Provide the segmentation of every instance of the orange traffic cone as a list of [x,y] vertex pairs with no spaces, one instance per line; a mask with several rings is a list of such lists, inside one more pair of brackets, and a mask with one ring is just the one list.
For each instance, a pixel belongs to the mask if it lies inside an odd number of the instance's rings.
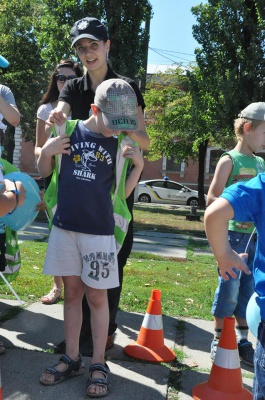
[[247,389],[243,387],[239,358],[238,349],[234,327],[235,325],[235,319],[230,317],[224,317],[224,323],[215,358],[210,374],[209,381],[198,385],[193,388],[192,393],[193,399],[198,400],[252,400],[253,398],[251,393]]
[[139,334],[137,341],[127,345],[124,349],[125,354],[131,357],[152,362],[169,362],[174,360],[175,356],[174,352],[164,345],[163,329],[161,300],[161,290],[153,290],[151,296],[147,310]]

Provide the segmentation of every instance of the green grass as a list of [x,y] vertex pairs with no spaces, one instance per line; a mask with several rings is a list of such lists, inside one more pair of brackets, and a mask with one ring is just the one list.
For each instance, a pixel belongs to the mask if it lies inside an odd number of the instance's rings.
[[[136,207],[134,214],[135,222],[134,226],[137,231],[153,228],[158,231],[168,231],[172,233],[178,233],[189,234],[191,238],[188,243],[188,256],[186,260],[171,259],[146,253],[136,253],[132,252],[125,268],[123,287],[120,304],[120,308],[125,311],[145,313],[152,289],[159,289],[162,293],[162,308],[163,314],[178,317],[185,317],[211,319],[210,310],[214,292],[217,282],[217,277],[213,256],[193,256],[193,248],[208,249],[208,244],[203,238],[203,222],[191,222],[186,220],[187,210],[171,210],[159,208]],[[43,275],[42,269],[46,251],[47,243],[26,241],[20,245],[22,260],[22,264],[19,275],[16,280],[12,282],[13,288],[21,299],[27,302],[37,302],[43,294],[48,293],[52,285],[52,277]],[[5,298],[14,298],[6,285],[0,285],[0,297]],[[202,238],[198,240],[191,239],[195,235]],[[185,228],[188,222],[189,232]]]
[[148,205],[141,205],[140,203],[134,205],[134,221],[135,219],[134,228],[135,231],[142,230],[157,230],[161,232],[181,233],[187,235],[193,235],[205,237],[205,234],[203,220],[204,210],[197,210],[197,213],[200,217],[201,221],[190,221],[186,219],[186,215],[190,214],[190,208],[184,208],[168,207]]
[[[214,293],[217,283],[217,277],[214,257],[205,255],[194,255],[194,248],[203,250],[210,249],[204,235],[203,218],[204,212],[199,210],[197,214],[201,216],[201,221],[192,222],[186,219],[189,209],[166,208],[159,206],[135,205],[134,212],[134,230],[139,232],[145,230],[183,234],[189,237],[187,248],[187,260],[182,260],[153,255],[144,252],[140,253],[132,252],[124,271],[123,288],[120,303],[120,309],[129,312],[145,313],[148,305],[152,290],[158,289],[162,292],[161,301],[163,314],[174,317],[178,317],[176,332],[178,345],[175,349],[176,359],[166,366],[170,369],[169,375],[168,400],[177,400],[181,373],[183,369],[188,368],[182,362],[185,356],[182,349],[184,337],[185,323],[182,319],[186,317],[212,320],[210,312]],[[11,283],[14,289],[21,299],[28,303],[38,301],[41,296],[49,292],[54,278],[42,274],[42,269],[48,243],[25,241],[20,245],[22,261],[19,277]],[[0,288],[0,297],[14,299],[13,295],[4,283]],[[40,213],[38,220],[46,222],[46,216]],[[22,308],[17,306],[14,312],[18,312]]]

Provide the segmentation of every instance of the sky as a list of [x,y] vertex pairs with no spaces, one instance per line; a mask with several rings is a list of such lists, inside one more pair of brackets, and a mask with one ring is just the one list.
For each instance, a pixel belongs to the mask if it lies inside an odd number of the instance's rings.
[[153,18],[151,19],[150,30],[150,36],[148,56],[148,64],[157,64],[172,65],[180,62],[186,65],[191,61],[195,61],[194,50],[199,45],[193,37],[192,34],[192,25],[196,23],[196,19],[191,12],[191,7],[195,6],[201,3],[206,3],[206,0],[149,0],[153,8]]

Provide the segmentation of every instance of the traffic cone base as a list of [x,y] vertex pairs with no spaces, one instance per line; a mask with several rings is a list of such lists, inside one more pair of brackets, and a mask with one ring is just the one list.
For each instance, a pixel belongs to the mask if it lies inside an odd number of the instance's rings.
[[197,385],[192,391],[192,396],[194,400],[253,400],[253,398],[252,393],[247,390],[246,388],[242,388],[242,391],[238,393],[225,393],[222,391],[218,391],[213,388],[209,388],[208,382],[204,382],[204,383]]
[[152,362],[170,362],[174,360],[175,358],[175,354],[172,350],[165,346],[162,347],[158,349],[153,349],[140,345],[136,342],[134,342],[126,346],[124,350],[125,354],[133,358],[147,361]]
[[147,310],[139,333],[138,340],[128,345],[124,348],[125,354],[133,358],[154,362],[172,362],[175,358],[175,352],[164,345],[163,328],[161,301],[160,303],[161,291],[157,290],[153,290]]

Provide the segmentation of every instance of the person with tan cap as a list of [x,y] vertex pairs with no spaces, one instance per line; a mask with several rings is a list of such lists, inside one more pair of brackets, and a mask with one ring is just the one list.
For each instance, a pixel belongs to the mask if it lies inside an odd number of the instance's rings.
[[[265,102],[251,103],[242,111],[234,122],[234,128],[237,140],[237,144],[233,150],[224,152],[216,167],[215,173],[207,195],[207,207],[220,196],[225,188],[240,181],[248,181],[260,173],[265,171],[265,162],[262,158],[255,155],[255,153],[265,148]],[[252,344],[248,339],[248,327],[246,319],[246,310],[248,302],[254,290],[254,283],[252,275],[243,274],[237,271],[235,279],[225,280],[221,275],[218,268],[218,286],[215,292],[212,308],[212,312],[214,319],[214,336],[211,346],[211,360],[214,361],[223,326],[224,317],[228,317],[235,316],[236,323],[235,327],[238,345],[239,357],[246,364],[253,367],[254,363],[254,350]],[[246,220],[233,220],[229,221],[228,237],[229,242],[233,250],[239,253],[248,253],[248,258],[246,262],[250,270],[252,270],[257,238],[253,222]]]
[[[79,350],[79,338],[82,321],[82,300],[85,293],[91,312],[91,324],[94,349],[90,367],[86,393],[90,397],[103,397],[109,392],[109,369],[105,361],[105,347],[108,334],[109,316],[107,289],[119,286],[117,249],[122,243],[120,230],[129,223],[128,211],[122,208],[126,204],[125,199],[131,192],[137,183],[143,168],[143,160],[138,145],[123,132],[135,132],[138,128],[138,120],[137,99],[134,91],[128,83],[120,79],[111,79],[103,82],[97,87],[94,102],[91,106],[93,115],[85,121],[66,121],[65,133],[49,139],[42,148],[38,163],[39,171],[43,177],[48,176],[54,171],[55,177],[59,175],[58,182],[54,182],[54,187],[57,191],[56,198],[57,202],[44,265],[44,274],[63,276],[65,292],[64,301],[64,313],[66,352],[55,366],[46,369],[41,376],[40,381],[43,385],[54,385],[71,376],[83,374],[84,367]],[[131,159],[134,167],[125,184],[127,158]],[[60,166],[53,156],[61,154]]]

